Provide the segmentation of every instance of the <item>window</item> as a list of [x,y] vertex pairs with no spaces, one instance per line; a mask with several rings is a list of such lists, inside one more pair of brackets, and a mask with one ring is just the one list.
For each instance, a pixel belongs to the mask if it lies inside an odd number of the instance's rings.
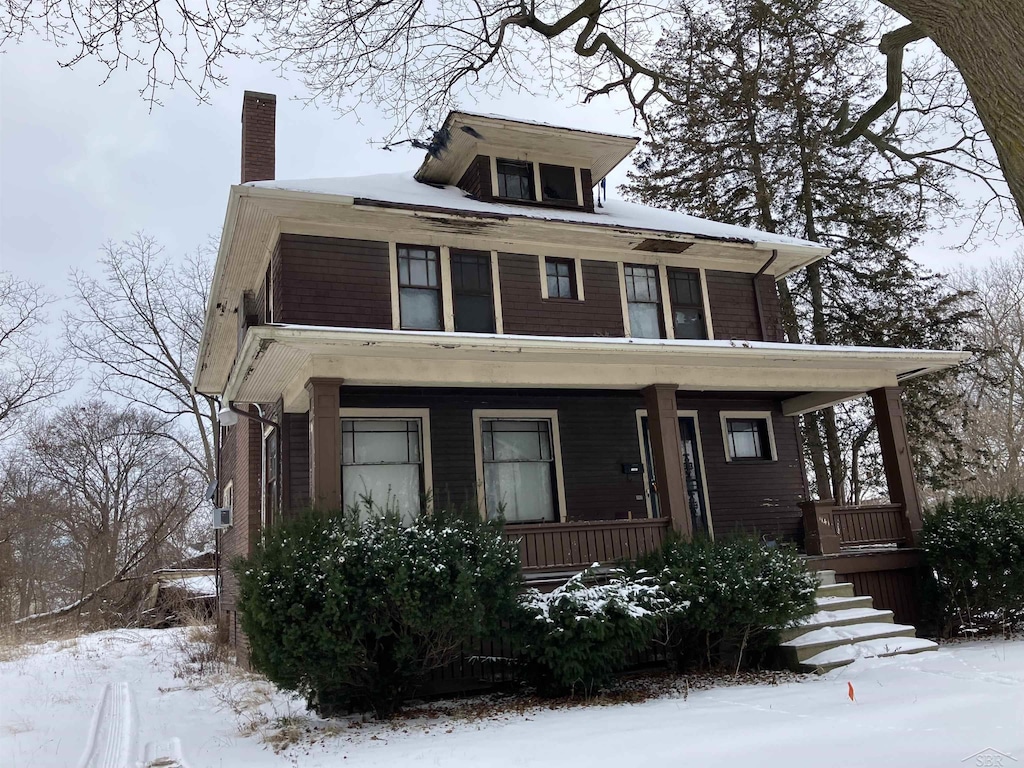
[[668,272],[668,281],[672,312],[674,334],[676,339],[706,339],[703,298],[699,271],[670,268]]
[[575,268],[574,260],[568,259],[554,259],[548,258],[545,262],[548,298],[577,299]]
[[624,265],[624,274],[631,336],[641,338],[663,338],[661,305],[658,284],[658,270],[656,266],[636,265]]
[[553,521],[557,519],[557,472],[552,437],[552,420],[547,418],[514,418],[481,418],[479,423],[480,445],[478,457],[483,469],[484,501],[489,518],[495,518],[501,513],[507,521],[523,522]]
[[728,461],[742,461],[755,460],[771,461],[776,459],[775,443],[770,412],[725,412],[721,414],[723,425],[723,434],[726,445],[726,457]]
[[496,164],[498,183],[498,197],[521,200],[535,200],[533,169],[532,163],[520,161],[497,159]]
[[542,198],[545,201],[566,202],[574,205],[578,203],[576,187],[576,173],[574,168],[565,166],[541,164],[539,169],[541,182]]
[[233,508],[233,481],[228,481],[224,486],[221,496],[221,507],[229,509]]
[[493,304],[490,254],[482,254],[451,251],[451,276],[454,311],[454,331],[477,333],[495,333],[495,321]]
[[442,304],[440,288],[440,261],[438,249],[430,247],[399,245],[397,251],[399,287],[400,327],[404,329],[425,330],[442,330]]
[[404,520],[411,522],[420,510],[423,496],[424,465],[420,418],[342,418],[342,487],[344,508],[348,509],[370,497],[376,507],[398,511]]
[[278,521],[279,511],[279,447],[278,430],[271,428],[264,434],[265,454],[264,497],[264,525],[272,525]]

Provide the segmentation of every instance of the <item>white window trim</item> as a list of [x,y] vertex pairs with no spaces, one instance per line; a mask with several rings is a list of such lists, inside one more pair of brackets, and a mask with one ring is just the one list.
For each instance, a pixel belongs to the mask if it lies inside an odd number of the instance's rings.
[[[667,268],[664,263],[657,262],[630,261],[627,263],[645,266],[653,266],[657,268],[657,275],[659,290],[659,301],[666,335],[665,339],[674,339],[674,327],[672,322],[670,302],[668,295]],[[622,316],[625,337],[632,337],[629,316],[628,303],[624,271],[626,261],[617,262]]]
[[489,153],[491,177],[491,195],[500,201],[497,167],[498,159],[505,160],[530,163],[532,168],[534,184],[534,202],[544,202],[539,165],[544,164],[572,168],[574,172],[576,191],[576,202],[581,208],[584,204],[584,198],[582,182],[582,168],[590,166],[583,165],[584,160],[580,158],[564,158],[551,154],[530,152],[524,157],[521,150],[491,146],[484,146],[479,149],[480,154]]
[[[727,462],[736,461],[740,463],[755,462],[778,462],[778,455],[774,433],[773,416],[772,411],[721,411],[720,416],[725,458]],[[762,419],[766,421],[771,457],[766,459],[734,459],[730,452],[727,419]]]
[[[712,512],[708,492],[708,486],[706,470],[706,459],[702,442],[698,410],[677,410],[677,417],[691,417],[694,421],[696,441],[700,462],[701,487],[708,527],[709,538],[714,539],[714,530]],[[648,416],[648,409],[637,409],[636,414],[636,423],[638,440],[640,447],[641,463],[644,486],[644,494],[648,518],[652,517],[653,513],[650,492],[649,470],[643,433],[642,419]]]
[[[680,267],[676,265],[659,264],[661,285],[663,292],[663,305],[668,338],[674,339],[674,319],[672,314],[671,297],[668,287],[667,268],[687,270],[692,270],[692,267]],[[698,271],[702,297],[702,305],[704,316],[705,332],[708,340],[714,340],[713,327],[710,308],[710,302],[707,288],[706,271],[702,266],[696,269]]]
[[[449,246],[426,243],[414,243],[403,240],[403,244],[437,248],[440,256],[440,268],[439,272],[443,331],[453,333],[455,324],[454,313],[454,295],[451,272],[451,250]],[[389,267],[391,287],[392,330],[401,330],[400,309],[400,292],[397,259],[398,242],[389,242]],[[498,258],[497,251],[490,251],[490,261],[492,289],[492,301],[496,333],[500,334],[504,332],[503,325]],[[546,280],[544,284],[546,291]]]
[[703,266],[698,268],[705,316],[705,322],[706,334],[709,341],[715,338],[714,334],[712,317],[706,277],[706,270]]
[[582,266],[582,259],[579,257],[573,257],[567,258],[550,256],[538,255],[538,265],[540,277],[541,297],[545,300],[550,299],[547,282],[546,267],[546,262],[548,258],[564,261],[573,261],[574,278],[576,290],[576,300],[581,302],[585,300]]
[[[432,493],[433,484],[431,442],[430,437],[430,409],[398,408],[339,408],[338,439],[341,440],[341,419],[419,419],[421,440],[423,481],[424,487],[422,491],[428,500],[427,511],[432,511],[433,502]],[[342,470],[342,463],[338,468],[339,474]],[[342,497],[345,492],[342,487]]]
[[221,493],[221,503],[223,508],[227,508],[231,510],[233,516],[233,480],[229,480],[224,486]]
[[555,469],[557,522],[565,522],[566,516],[565,493],[558,416],[557,410],[483,409],[473,409],[474,448],[476,469],[476,480],[478,508],[483,519],[487,520],[486,497],[484,486],[484,467],[482,445],[482,420],[487,419],[547,419],[551,425],[551,436]]
[[498,335],[504,333],[499,268],[498,251],[491,251],[490,255],[493,309],[495,318],[495,330]]

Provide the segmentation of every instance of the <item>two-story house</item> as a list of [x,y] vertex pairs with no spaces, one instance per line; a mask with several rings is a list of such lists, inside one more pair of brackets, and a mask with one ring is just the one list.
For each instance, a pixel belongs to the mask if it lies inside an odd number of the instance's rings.
[[[772,539],[795,539],[817,554],[838,551],[840,545],[911,544],[921,518],[900,399],[901,382],[963,361],[960,352],[812,346],[784,343],[776,281],[827,255],[819,244],[616,200],[599,201],[593,190],[635,147],[639,139],[453,111],[415,173],[289,181],[275,179],[275,98],[246,92],[242,115],[242,182],[230,191],[194,386],[247,416],[221,431],[219,502],[233,509],[234,525],[220,534],[223,559],[250,551],[262,528],[297,509],[348,507],[367,494],[412,516],[426,494],[437,504],[475,503],[483,516],[505,515],[508,535],[519,538],[526,571],[568,570],[637,554],[658,545],[667,532],[720,534],[745,529]],[[892,505],[857,511],[812,504],[804,472],[797,415],[867,393],[874,399]],[[234,585],[224,572],[220,609],[233,627]],[[891,567],[876,559],[868,573]]]

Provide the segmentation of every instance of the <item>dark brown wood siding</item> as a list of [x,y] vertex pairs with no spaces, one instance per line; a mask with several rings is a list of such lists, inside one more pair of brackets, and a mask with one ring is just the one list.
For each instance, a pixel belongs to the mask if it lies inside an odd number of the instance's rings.
[[594,211],[595,202],[594,197],[594,185],[590,168],[580,168],[580,174],[582,189],[582,194],[584,205],[584,209],[590,212]]
[[623,337],[624,333],[617,267],[615,263],[589,260],[581,260],[585,300],[553,299],[546,300],[541,297],[540,270],[538,256],[500,253],[498,257],[504,332],[515,334],[570,336],[602,336]]
[[[709,303],[716,339],[732,339],[782,341],[781,317],[778,293],[772,276],[763,275],[758,278],[758,292],[754,288],[754,274],[707,270],[706,277]],[[758,303],[759,293],[766,334],[762,334]]]
[[[805,497],[802,465],[793,417],[784,417],[777,402],[770,398],[726,395],[697,397],[682,392],[677,399],[679,410],[698,410],[712,522],[716,535],[737,531],[751,531],[791,540],[802,540],[802,514],[798,505]],[[778,457],[776,461],[754,462],[727,462],[720,415],[722,411],[772,411],[773,427]]]
[[457,185],[461,189],[478,200],[493,200],[490,156],[478,155],[470,164]]
[[282,484],[283,508],[287,515],[287,511],[300,511],[309,506],[309,429],[308,414],[284,413],[281,420],[282,438]]
[[[504,390],[353,387],[341,387],[341,407],[428,408],[430,412],[434,493],[441,503],[463,504],[475,500],[476,480],[472,417],[473,409],[554,409],[558,414],[568,520],[607,520],[646,516],[642,479],[625,474],[621,465],[641,462],[636,411],[645,407],[641,392],[536,390]],[[805,492],[793,419],[782,416],[774,399],[767,395],[734,396],[681,393],[678,399],[680,410],[697,410],[712,520],[717,535],[743,530],[789,539],[802,539],[800,504]],[[720,416],[722,410],[772,410],[778,461],[759,463],[726,463]],[[290,425],[292,451],[308,449],[299,438],[301,420]],[[293,488],[302,480],[297,474],[303,459],[292,456],[289,482]]]
[[363,328],[390,328],[392,324],[389,251],[387,242],[368,241],[283,234],[280,239],[280,304],[275,307],[276,321],[284,323]]

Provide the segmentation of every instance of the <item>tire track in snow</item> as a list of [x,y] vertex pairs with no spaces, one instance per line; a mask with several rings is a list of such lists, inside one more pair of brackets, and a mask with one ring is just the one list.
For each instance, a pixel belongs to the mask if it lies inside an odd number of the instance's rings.
[[85,751],[79,764],[79,768],[125,768],[129,765],[132,736],[132,721],[130,692],[127,682],[107,683],[94,713],[91,729]]

